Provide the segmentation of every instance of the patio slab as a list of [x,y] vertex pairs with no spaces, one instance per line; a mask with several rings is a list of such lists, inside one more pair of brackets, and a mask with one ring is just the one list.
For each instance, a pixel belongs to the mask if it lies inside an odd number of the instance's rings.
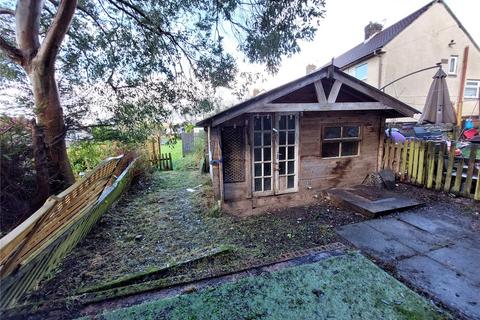
[[402,279],[441,302],[466,319],[480,319],[480,275],[478,271],[480,267],[480,236],[473,230],[471,218],[463,214],[452,215],[434,212],[430,210],[416,210],[412,212],[404,212],[394,217],[372,220],[337,228],[337,232],[355,246],[377,259],[394,266],[397,273]]

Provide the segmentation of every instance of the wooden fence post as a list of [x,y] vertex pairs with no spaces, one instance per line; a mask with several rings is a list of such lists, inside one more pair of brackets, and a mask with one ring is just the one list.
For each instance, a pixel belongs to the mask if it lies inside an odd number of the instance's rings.
[[400,180],[404,182],[405,178],[407,167],[407,156],[408,152],[409,142],[410,141],[406,140],[403,145],[402,153],[402,157],[400,171]]
[[455,159],[455,154],[456,144],[455,142],[451,142],[447,166],[444,189],[445,192],[449,192],[450,190],[452,177],[452,173]]
[[464,196],[470,197],[471,193],[471,187],[472,183],[476,157],[477,151],[477,146],[476,144],[472,144],[471,146],[469,159],[466,179],[464,188],[463,193]]
[[427,157],[427,182],[426,187],[430,190],[433,186],[433,182],[435,165],[435,161],[436,147],[434,142],[430,141],[428,142]]
[[442,186],[443,171],[444,163],[444,157],[446,149],[446,143],[441,143],[439,151],[437,158],[437,169],[435,183],[435,190],[440,190]]

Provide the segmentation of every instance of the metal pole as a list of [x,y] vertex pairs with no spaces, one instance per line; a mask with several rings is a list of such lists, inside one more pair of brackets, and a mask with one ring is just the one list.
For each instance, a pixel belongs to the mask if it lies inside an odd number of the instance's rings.
[[383,92],[385,88],[398,81],[415,74],[418,73],[436,68],[441,68],[441,63],[442,62],[438,63],[434,66],[429,67],[418,70],[405,75],[399,78],[398,78],[382,87],[382,88],[379,89]]

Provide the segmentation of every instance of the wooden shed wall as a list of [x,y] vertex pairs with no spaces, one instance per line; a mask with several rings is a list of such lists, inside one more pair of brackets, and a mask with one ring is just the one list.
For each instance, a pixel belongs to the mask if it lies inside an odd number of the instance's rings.
[[[364,112],[352,111],[348,112],[303,112],[300,116],[299,141],[300,145],[299,154],[299,178],[298,182],[299,192],[285,195],[252,198],[251,165],[249,126],[249,115],[245,114],[229,121],[211,131],[221,133],[222,127],[235,126],[244,126],[245,141],[245,182],[225,183],[220,177],[221,165],[213,166],[214,188],[218,199],[222,198],[228,206],[235,208],[235,202],[243,209],[274,204],[278,202],[294,205],[310,200],[314,200],[313,195],[324,189],[353,185],[361,183],[369,172],[377,171],[378,165],[379,141],[383,139],[384,116],[377,112]],[[351,157],[326,159],[321,157],[322,127],[328,125],[349,125],[361,125],[360,155]],[[219,183],[223,183],[223,194],[219,189]],[[221,138],[214,137],[213,141]],[[220,157],[217,151],[216,157]]]

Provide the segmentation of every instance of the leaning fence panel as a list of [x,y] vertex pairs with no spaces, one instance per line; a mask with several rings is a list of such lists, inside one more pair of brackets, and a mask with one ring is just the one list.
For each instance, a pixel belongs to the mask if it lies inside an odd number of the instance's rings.
[[58,195],[50,197],[42,207],[29,218],[0,240],[0,283],[2,295],[0,299],[0,307],[5,308],[15,303],[22,295],[33,287],[58,264],[69,251],[87,234],[99,218],[124,191],[128,186],[132,178],[136,159],[126,164],[127,158],[120,156],[104,161],[82,179]]

